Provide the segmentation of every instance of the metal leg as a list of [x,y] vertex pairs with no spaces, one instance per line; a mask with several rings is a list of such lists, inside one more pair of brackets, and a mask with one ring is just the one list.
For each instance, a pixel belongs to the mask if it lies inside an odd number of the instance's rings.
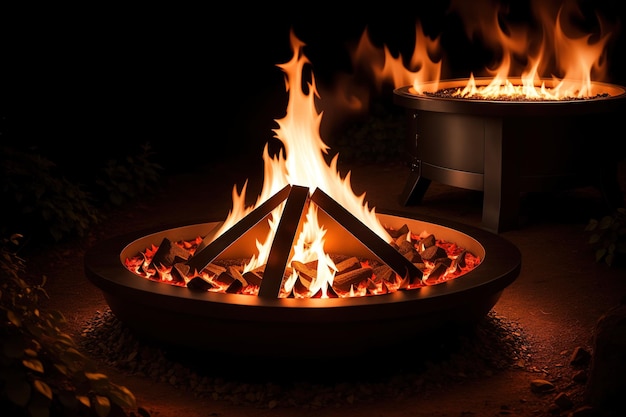
[[[494,233],[498,233],[517,228],[519,224],[519,185],[517,161],[514,154],[516,144],[511,141],[503,141],[503,121],[499,118],[485,119],[485,133],[483,203],[482,224],[483,228]],[[502,161],[507,161],[506,165]]]
[[432,181],[421,176],[421,170],[419,161],[415,162],[411,163],[411,173],[406,183],[400,198],[400,203],[405,206],[416,205],[420,203],[429,186]]

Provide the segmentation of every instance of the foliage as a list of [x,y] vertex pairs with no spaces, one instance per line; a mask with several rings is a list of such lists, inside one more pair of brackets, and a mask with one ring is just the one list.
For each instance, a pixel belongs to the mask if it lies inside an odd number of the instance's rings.
[[108,196],[108,202],[116,206],[119,206],[138,197],[155,191],[159,180],[162,167],[151,159],[154,155],[151,147],[149,143],[143,145],[139,154],[134,156],[130,155],[121,160],[111,159],[107,161],[103,171],[103,175],[96,179],[96,185],[102,188],[104,195]]
[[[121,160],[113,159],[107,161],[105,167],[99,170],[95,167],[95,179],[90,182],[78,184],[67,179],[62,168],[41,154],[21,150],[7,146],[0,147],[0,196],[3,202],[4,215],[0,223],[0,232],[2,236],[18,233],[43,240],[50,240],[57,242],[69,237],[84,236],[91,226],[100,222],[104,216],[102,209],[109,205],[119,206],[146,193],[153,192],[157,189],[161,166],[151,161],[152,155],[150,145],[146,144],[138,155],[127,156]],[[91,173],[83,173],[83,180],[87,181]]]
[[79,186],[70,182],[56,171],[54,163],[40,155],[20,151],[7,146],[1,149],[2,173],[0,187],[5,212],[1,231],[4,237],[17,232],[29,235],[38,233],[56,241],[68,236],[82,236],[91,225],[99,221],[99,216],[92,202],[90,195]]
[[609,266],[615,265],[618,261],[623,259],[626,255],[626,208],[619,208],[611,215],[606,215],[599,220],[595,219],[591,219],[586,226],[585,231],[591,233],[588,241],[595,249],[595,258],[597,262],[603,261]]
[[2,241],[0,264],[1,281],[0,294],[0,348],[0,409],[2,415],[39,417],[76,415],[104,417],[112,415],[124,415],[124,410],[136,407],[136,399],[131,391],[110,381],[106,375],[98,372],[94,363],[79,351],[71,336],[63,332],[61,328],[66,321],[60,312],[40,309],[40,297],[47,297],[44,287],[45,276],[41,284],[31,285],[19,276],[25,267],[25,262],[10,249],[18,246],[19,234]]

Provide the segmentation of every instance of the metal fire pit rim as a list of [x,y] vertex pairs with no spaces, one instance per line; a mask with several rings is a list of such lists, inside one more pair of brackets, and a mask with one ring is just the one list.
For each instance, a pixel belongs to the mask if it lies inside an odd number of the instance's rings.
[[[601,82],[593,82],[591,84],[612,92],[608,97],[597,97],[587,99],[554,101],[550,100],[535,101],[466,99],[462,98],[437,97],[420,94],[415,94],[409,91],[412,86],[408,85],[396,88],[393,92],[393,99],[395,103],[404,107],[419,110],[439,112],[492,116],[549,116],[596,113],[600,113],[617,110],[626,98],[626,87],[620,85]],[[435,85],[439,88],[463,87],[468,79],[457,78],[442,80],[438,83],[425,83]],[[475,78],[477,85],[488,84],[489,78]]]
[[197,292],[185,288],[148,280],[135,275],[122,264],[121,254],[131,243],[151,235],[158,235],[178,228],[198,226],[212,222],[192,223],[188,222],[136,231],[102,241],[87,250],[84,259],[85,272],[88,279],[108,296],[126,298],[130,302],[157,306],[178,313],[230,319],[243,316],[248,321],[281,320],[285,322],[320,321],[342,321],[382,319],[418,314],[441,308],[442,303],[446,305],[462,304],[468,302],[474,294],[498,294],[516,279],[521,269],[521,254],[516,246],[502,237],[484,230],[453,222],[424,216],[417,218],[406,213],[382,211],[378,214],[400,217],[435,224],[469,236],[479,242],[485,249],[485,258],[478,267],[459,278],[431,286],[374,296],[345,298],[304,299],[284,298],[268,299],[250,295]]

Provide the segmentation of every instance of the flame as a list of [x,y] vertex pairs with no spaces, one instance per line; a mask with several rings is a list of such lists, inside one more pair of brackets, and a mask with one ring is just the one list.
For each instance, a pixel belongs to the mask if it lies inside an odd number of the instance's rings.
[[[277,120],[278,127],[273,131],[284,147],[276,155],[270,156],[267,143],[263,151],[264,175],[262,189],[254,206],[245,206],[247,181],[239,193],[235,185],[232,193],[233,205],[225,221],[215,235],[215,239],[260,205],[287,185],[298,185],[308,187],[311,193],[318,187],[331,197],[387,242],[392,240],[387,231],[379,221],[374,208],[370,209],[365,201],[365,193],[356,196],[350,185],[350,171],[342,178],[337,168],[338,153],[328,164],[325,157],[329,149],[319,134],[323,112],[318,112],[314,101],[320,98],[312,72],[310,82],[304,78],[310,63],[303,51],[305,44],[297,38],[292,30],[290,34],[290,41],[293,54],[291,60],[278,66],[284,72],[286,89],[289,97],[285,117]],[[311,284],[310,293],[316,293],[319,289],[325,297],[327,287],[332,286],[336,267],[330,257],[324,251],[326,229],[318,222],[317,206],[312,202],[308,207],[301,233],[297,238],[288,264],[295,260],[304,263],[317,260],[317,280]],[[244,272],[249,271],[266,263],[284,205],[284,203],[274,209],[268,219],[270,230],[263,242],[256,241],[257,252],[244,267]],[[287,292],[296,280],[294,275],[286,284]]]
[[[611,32],[599,15],[596,21],[586,24],[597,28],[592,34],[577,28],[575,23],[583,20],[582,12],[575,1],[565,1],[557,8],[555,3],[537,0],[530,3],[535,20],[527,24],[520,24],[511,19],[507,22],[508,10],[491,0],[476,2],[453,0],[449,10],[461,16],[468,38],[482,40],[497,58],[495,63],[481,70],[484,74],[470,73],[465,85],[450,94],[455,97],[488,99],[505,98],[548,100],[559,100],[575,98],[590,98],[606,92],[593,81],[604,82],[608,74],[606,51]],[[440,36],[433,39],[427,36],[418,21],[413,54],[408,62],[401,54],[395,57],[390,54],[388,47],[378,48],[371,43],[366,28],[352,57],[353,65],[361,67],[368,63],[373,74],[376,87],[388,82],[396,88],[410,86],[409,91],[415,94],[436,93],[443,78],[444,64],[432,58],[441,55]]]

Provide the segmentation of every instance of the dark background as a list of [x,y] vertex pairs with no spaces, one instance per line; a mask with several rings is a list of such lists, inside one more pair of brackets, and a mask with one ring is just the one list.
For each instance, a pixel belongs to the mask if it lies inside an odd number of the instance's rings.
[[[435,1],[384,2],[374,5],[357,4],[337,6],[314,2],[297,6],[257,3],[250,6],[234,2],[211,8],[200,3],[196,5],[157,3],[143,6],[101,4],[31,7],[2,13],[2,123],[2,141],[50,155],[52,159],[81,171],[107,158],[126,154],[146,142],[152,143],[163,166],[175,170],[211,162],[225,155],[246,152],[260,155],[263,145],[273,137],[274,119],[284,117],[285,93],[282,72],[276,65],[291,59],[289,33],[291,29],[307,45],[305,52],[312,62],[318,83],[331,83],[338,72],[351,72],[347,46],[357,41],[367,26],[373,42],[409,56],[413,49],[416,21],[421,21],[427,33],[442,34],[442,48],[448,52],[447,64],[460,76],[484,67],[487,56],[484,50],[468,39],[458,16],[448,13],[450,2]],[[624,36],[618,29],[610,47],[611,83],[626,84],[624,61]],[[616,27],[620,26],[625,7],[621,1],[582,2],[585,10],[592,4]],[[528,2],[511,1],[509,7],[521,21],[528,15]],[[492,1],[476,3],[490,5]]]

